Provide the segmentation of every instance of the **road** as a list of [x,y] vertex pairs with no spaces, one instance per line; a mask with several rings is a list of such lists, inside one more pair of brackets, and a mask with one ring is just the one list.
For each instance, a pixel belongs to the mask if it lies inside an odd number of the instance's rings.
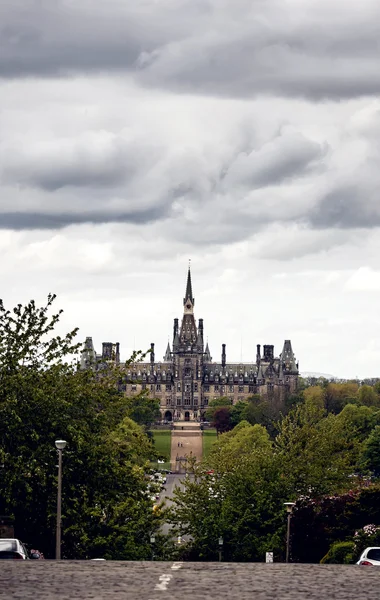
[[170,506],[173,495],[174,490],[176,486],[177,486],[183,489],[183,482],[186,476],[185,474],[173,474],[167,474],[167,481],[165,485],[165,491],[164,489],[160,496],[160,501],[165,500],[166,506]]
[[[164,501],[167,508],[172,504],[172,500],[173,494],[175,487],[180,487],[178,488],[183,489],[183,482],[186,476],[185,474],[168,474],[167,477],[167,481],[165,485],[165,490],[161,493],[159,502]],[[162,531],[164,534],[168,534],[172,526],[166,523],[162,527]]]
[[1,561],[0,578],[0,598],[6,600],[111,600],[225,600],[378,600],[380,585],[380,569],[354,566],[328,565],[307,565],[248,563],[198,563],[144,562],[40,561]]

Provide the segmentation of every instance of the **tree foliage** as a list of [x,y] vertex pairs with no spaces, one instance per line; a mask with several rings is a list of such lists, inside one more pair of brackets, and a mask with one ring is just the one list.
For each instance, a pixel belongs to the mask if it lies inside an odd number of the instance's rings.
[[[284,502],[298,501],[292,527],[296,527],[300,537],[294,536],[294,558],[301,556],[310,540],[321,536],[319,522],[312,515],[316,504],[326,495],[348,494],[352,485],[360,485],[361,478],[354,476],[361,446],[377,417],[374,410],[363,406],[348,405],[339,415],[330,414],[310,397],[305,403],[297,405],[277,423],[277,435],[273,440],[265,426],[242,421],[230,431],[219,435],[202,470],[196,471],[194,480],[189,480],[182,491],[177,490],[171,513],[172,520],[183,534],[189,534],[193,540],[187,553],[190,558],[215,559],[218,536],[222,536],[224,541],[223,550],[226,560],[264,560],[265,551],[274,551],[277,559],[284,557],[286,520]],[[338,529],[331,535],[325,532],[323,544],[314,543],[311,562],[319,562],[333,542],[341,541],[347,512],[338,526],[331,511],[331,526]],[[302,511],[308,511],[301,526],[297,525]],[[214,471],[212,478],[205,476],[205,469]],[[308,499],[308,505],[298,505],[303,497]],[[307,517],[312,524],[308,530]]]
[[149,556],[149,533],[158,528],[158,518],[146,493],[145,466],[154,451],[144,431],[128,417],[135,415],[133,405],[117,391],[120,372],[109,370],[99,377],[91,371],[78,371],[76,359],[80,344],[75,343],[76,329],[61,338],[54,333],[62,311],[50,314],[56,296],[50,295],[45,307],[37,307],[34,301],[7,311],[0,302],[0,442],[1,484],[0,513],[14,518],[16,535],[26,542],[38,547],[49,557],[54,556],[57,471],[56,439],[66,439],[67,446],[63,453],[63,495],[62,510],[63,532],[63,556],[67,558],[82,558],[102,555],[111,558],[143,558]]
[[363,465],[373,472],[376,477],[380,477],[380,425],[377,425],[371,432],[363,445],[362,456]]
[[274,549],[280,552],[285,523],[283,503],[287,493],[281,481],[279,466],[272,450],[272,445],[265,429],[258,425],[252,426],[247,423],[240,423],[234,430],[219,437],[209,457],[208,466],[214,470],[214,476],[205,476],[203,469],[195,469],[195,480],[188,479],[183,490],[176,489],[171,515],[171,519],[181,533],[191,536],[192,541],[187,553],[187,558],[206,560],[215,560],[217,556],[219,535],[223,537],[223,560],[234,561],[262,561],[266,551]]

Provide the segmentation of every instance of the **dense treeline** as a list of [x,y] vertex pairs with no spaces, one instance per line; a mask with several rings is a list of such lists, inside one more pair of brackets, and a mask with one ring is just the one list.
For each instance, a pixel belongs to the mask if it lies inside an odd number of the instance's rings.
[[[380,406],[378,386],[360,386],[355,383],[327,383],[322,385],[305,387],[297,396],[290,398],[283,414],[274,414],[269,403],[258,396],[232,406],[227,399],[218,399],[209,404],[208,417],[218,429],[219,435],[205,465],[194,468],[195,480],[188,480],[184,490],[177,491],[171,519],[181,533],[191,535],[192,541],[185,550],[192,559],[208,560],[217,558],[219,536],[223,537],[223,552],[226,560],[264,560],[266,551],[274,551],[277,560],[284,559],[286,520],[285,502],[295,502],[292,531],[294,561],[321,561],[331,545],[338,543],[338,552],[343,553],[340,543],[344,543],[346,562],[355,558],[369,537],[368,532],[380,525],[380,512],[374,508],[380,493],[360,497],[361,488],[368,485],[373,489],[380,471]],[[338,527],[331,533],[331,519],[318,518],[323,506],[331,506],[333,498],[345,505],[355,495],[356,501],[351,507],[353,514],[348,519],[348,508]],[[372,498],[371,510],[365,510],[367,498]]]
[[157,533],[160,523],[146,492],[145,471],[155,451],[144,429],[157,417],[158,407],[154,400],[139,398],[133,402],[117,390],[121,374],[109,369],[100,379],[91,371],[78,371],[76,359],[79,345],[75,343],[76,329],[62,338],[54,333],[61,313],[51,314],[55,296],[49,296],[46,306],[38,308],[33,301],[24,307],[19,305],[9,312],[0,301],[0,513],[14,519],[16,537],[44,552],[47,557],[54,557],[57,480],[57,453],[54,443],[56,439],[64,439],[68,442],[63,454],[63,516],[62,557],[67,558],[82,558],[101,557],[123,559],[142,559],[150,557],[149,535],[155,532],[158,546],[161,538]]
[[317,406],[325,409],[328,413],[339,414],[347,404],[377,408],[380,408],[380,380],[371,385],[365,384],[359,385],[357,381],[340,383],[332,382],[325,379],[313,380],[314,385],[308,385],[306,380],[300,379],[298,393],[288,397],[280,414],[274,407],[270,400],[257,394],[251,396],[247,401],[240,401],[233,405],[229,398],[218,398],[211,400],[205,417],[213,424],[220,433],[230,430],[240,422],[244,420],[252,424],[260,424],[265,426],[272,436],[276,432],[275,423],[281,416],[287,414],[292,408],[298,404],[310,401]]

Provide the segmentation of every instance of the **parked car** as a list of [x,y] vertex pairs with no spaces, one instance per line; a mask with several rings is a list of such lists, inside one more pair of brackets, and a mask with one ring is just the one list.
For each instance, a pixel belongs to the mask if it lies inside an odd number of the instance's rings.
[[363,552],[359,560],[356,564],[366,566],[380,566],[380,547],[367,547]]
[[14,559],[25,560],[29,558],[28,553],[24,545],[20,540],[13,538],[7,539],[0,539],[0,559]]

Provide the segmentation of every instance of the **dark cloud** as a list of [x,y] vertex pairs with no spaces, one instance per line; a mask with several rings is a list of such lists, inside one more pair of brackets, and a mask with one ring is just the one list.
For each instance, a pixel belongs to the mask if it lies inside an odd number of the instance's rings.
[[258,188],[279,185],[290,178],[299,178],[320,168],[327,151],[327,146],[319,144],[297,133],[285,131],[258,149],[253,149],[249,152],[240,153],[230,165],[223,176],[229,185],[244,185],[253,189]]
[[89,211],[78,214],[71,212],[46,213],[26,212],[6,212],[0,213],[0,229],[27,230],[50,229],[61,229],[68,226],[84,224],[129,223],[140,225],[150,223],[163,218],[168,215],[168,208],[161,206],[137,211],[128,211],[116,213],[106,212],[93,212]]
[[250,97],[260,93],[313,98],[347,98],[380,93],[380,48],[377,24],[380,19],[380,7],[377,0],[362,0],[360,13],[346,5],[344,11],[338,11],[330,1],[310,2],[306,13],[296,1],[285,6],[277,0],[258,1],[236,0],[233,4],[219,0],[190,0],[158,2],[147,0],[133,3],[111,0],[106,4],[80,1],[69,3],[58,0],[11,0],[0,6],[0,77],[59,76],[79,73],[121,71],[129,72],[141,83],[150,86],[211,95]]
[[380,226],[380,205],[379,201],[380,193],[380,187],[375,184],[372,189],[364,185],[361,187],[353,186],[341,187],[332,191],[324,196],[317,206],[311,212],[307,219],[311,226],[318,229],[335,228],[349,229],[356,228],[363,228],[368,229]]
[[146,171],[152,162],[159,160],[158,151],[153,149],[149,142],[143,142],[130,136],[125,137],[106,131],[90,131],[68,138],[59,138],[47,141],[37,141],[31,144],[19,145],[4,143],[2,166],[2,181],[7,184],[36,188],[49,192],[53,192],[67,188],[87,188],[101,191],[101,189],[122,189],[142,170]]
[[191,26],[191,15],[198,15],[187,2],[186,14],[182,15],[180,10],[165,9],[162,4],[143,0],[137,3],[120,0],[108,0],[106,5],[94,0],[78,0],[74,3],[63,0],[4,0],[0,6],[0,76],[7,77],[40,76],[58,76],[95,71],[126,70],[132,69],[141,52],[149,52],[165,44],[169,40],[176,40],[184,36]]
[[68,187],[85,188],[97,188],[102,187],[111,188],[122,184],[127,178],[132,176],[137,168],[134,159],[125,152],[116,153],[111,151],[97,152],[91,147],[83,147],[79,150],[74,148],[62,149],[59,140],[49,149],[29,154],[24,151],[13,151],[3,166],[3,182],[38,188],[51,192]]

